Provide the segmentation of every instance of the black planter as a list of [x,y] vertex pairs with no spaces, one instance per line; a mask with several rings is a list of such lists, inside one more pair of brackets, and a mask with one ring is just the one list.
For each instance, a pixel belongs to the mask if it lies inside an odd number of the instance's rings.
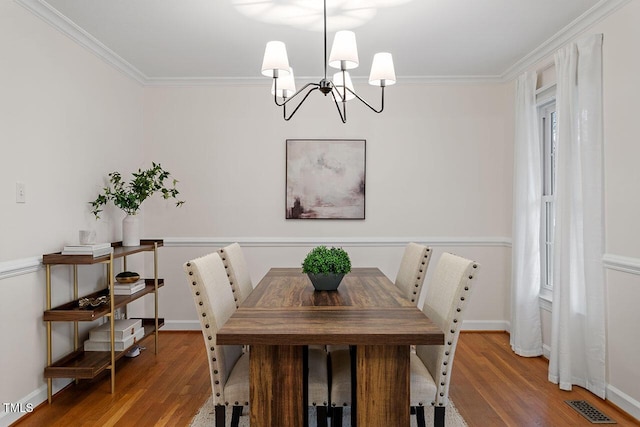
[[316,291],[336,291],[341,281],[345,274],[337,274],[333,273],[325,274],[314,274],[308,273],[308,276],[312,283]]

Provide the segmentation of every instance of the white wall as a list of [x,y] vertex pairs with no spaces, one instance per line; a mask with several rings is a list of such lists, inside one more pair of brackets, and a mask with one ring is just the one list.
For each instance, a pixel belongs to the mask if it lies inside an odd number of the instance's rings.
[[[77,243],[78,229],[96,226],[100,240],[112,240],[119,234],[119,219],[96,223],[87,209],[87,202],[95,198],[106,174],[112,170],[137,168],[143,163],[143,88],[13,2],[3,0],[0,5],[0,145],[0,335],[2,349],[0,354],[0,403],[39,402],[46,396],[46,383],[43,379],[43,369],[46,363],[46,337],[42,314],[45,307],[45,272],[37,266],[41,254],[60,250],[65,243]],[[57,282],[54,304],[70,298],[70,289],[63,280],[69,275],[68,267],[59,267],[53,274]],[[64,326],[54,327],[55,344],[54,351],[58,356],[70,350],[71,343],[66,337]],[[26,204],[15,204],[15,184],[18,180],[26,185]],[[96,276],[82,274],[81,292],[87,293],[96,286]],[[21,414],[8,414],[0,409],[0,425],[6,425]]]
[[[508,316],[508,279],[510,272],[512,125],[513,85],[396,85],[387,89],[386,110],[379,116],[351,102],[347,125],[342,124],[330,101],[317,92],[289,123],[284,121],[269,94],[269,80],[263,86],[147,88],[145,95],[145,151],[161,162],[180,180],[179,187],[187,204],[177,210],[163,200],[150,201],[145,219],[146,235],[167,237],[167,247],[162,250],[161,271],[171,286],[164,290],[161,308],[169,319],[197,327],[196,313],[180,266],[190,258],[214,250],[221,241],[241,240],[247,250],[253,278],[256,283],[270,266],[299,266],[304,256],[317,240],[331,238],[351,252],[354,266],[379,266],[394,279],[405,242],[414,239],[475,258],[483,266],[478,285],[481,290],[471,300],[468,318],[487,327],[505,329]],[[285,220],[285,140],[289,138],[366,138],[366,221]],[[375,103],[377,94],[361,84],[356,87]],[[359,243],[354,246],[345,240],[355,238]],[[301,237],[311,244],[297,244]]]
[[[640,182],[640,169],[635,161],[640,157],[636,123],[639,113],[640,85],[637,80],[640,73],[640,57],[637,52],[640,41],[640,1],[631,1],[628,5],[594,28],[593,32],[604,33],[603,49],[605,185],[606,259],[610,269],[607,273],[607,376],[608,382],[607,397],[640,420],[640,369],[637,356],[640,352],[640,336],[633,327],[640,324],[640,312],[632,302],[640,300],[640,227],[640,200],[637,196]],[[622,266],[615,264],[622,260]]]

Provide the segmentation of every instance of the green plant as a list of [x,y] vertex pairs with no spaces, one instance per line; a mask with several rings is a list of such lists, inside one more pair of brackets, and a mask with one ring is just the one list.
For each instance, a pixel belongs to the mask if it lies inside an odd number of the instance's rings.
[[318,274],[327,274],[331,273],[342,274],[348,274],[351,270],[351,262],[348,254],[343,249],[333,247],[329,249],[325,246],[318,246],[311,250],[307,255],[302,263],[303,273]]
[[91,211],[99,220],[99,213],[102,212],[102,207],[111,201],[118,207],[130,215],[136,214],[139,210],[142,203],[156,192],[161,192],[164,199],[172,198],[176,199],[176,206],[181,206],[185,202],[177,199],[179,192],[176,188],[177,180],[172,178],[171,187],[164,183],[170,177],[170,173],[162,168],[160,164],[152,163],[152,167],[146,170],[138,169],[137,173],[132,173],[133,178],[127,183],[124,182],[120,173],[116,172],[109,173],[109,183],[97,197],[94,201],[90,202],[92,208]]

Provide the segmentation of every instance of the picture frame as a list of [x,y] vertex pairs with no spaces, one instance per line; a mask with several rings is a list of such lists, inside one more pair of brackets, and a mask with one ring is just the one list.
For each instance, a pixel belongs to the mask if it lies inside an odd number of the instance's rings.
[[286,139],[286,176],[285,219],[324,219],[365,220],[366,158],[366,139]]

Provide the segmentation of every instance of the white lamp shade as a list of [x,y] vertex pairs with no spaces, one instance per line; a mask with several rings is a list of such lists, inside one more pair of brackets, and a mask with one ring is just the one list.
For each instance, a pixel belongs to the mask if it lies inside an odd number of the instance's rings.
[[[291,67],[289,70],[289,74],[282,76],[277,79],[277,96],[283,98],[289,98],[296,92],[295,83],[293,70]],[[274,79],[271,89],[271,94],[273,95],[275,91],[275,87],[276,79]]]
[[274,77],[274,70],[278,70],[278,75],[287,75],[290,69],[285,43],[278,41],[269,41],[266,46],[262,67],[262,75],[269,77]]
[[[335,96],[338,101],[342,101],[345,90],[343,89],[344,85],[343,82],[343,71],[334,74],[333,79],[333,83],[334,87],[332,90]],[[348,72],[344,72],[346,83],[346,87],[354,92],[354,89],[351,78]],[[346,94],[345,99],[348,101],[356,97],[355,95],[347,90],[346,89]]]
[[369,84],[376,86],[381,86],[381,81],[384,80],[386,86],[396,84],[396,77],[391,53],[382,52],[374,54],[369,80]]
[[345,69],[355,69],[359,64],[359,63],[355,33],[351,31],[338,31],[335,35],[329,59],[329,66],[340,70],[344,60]]

